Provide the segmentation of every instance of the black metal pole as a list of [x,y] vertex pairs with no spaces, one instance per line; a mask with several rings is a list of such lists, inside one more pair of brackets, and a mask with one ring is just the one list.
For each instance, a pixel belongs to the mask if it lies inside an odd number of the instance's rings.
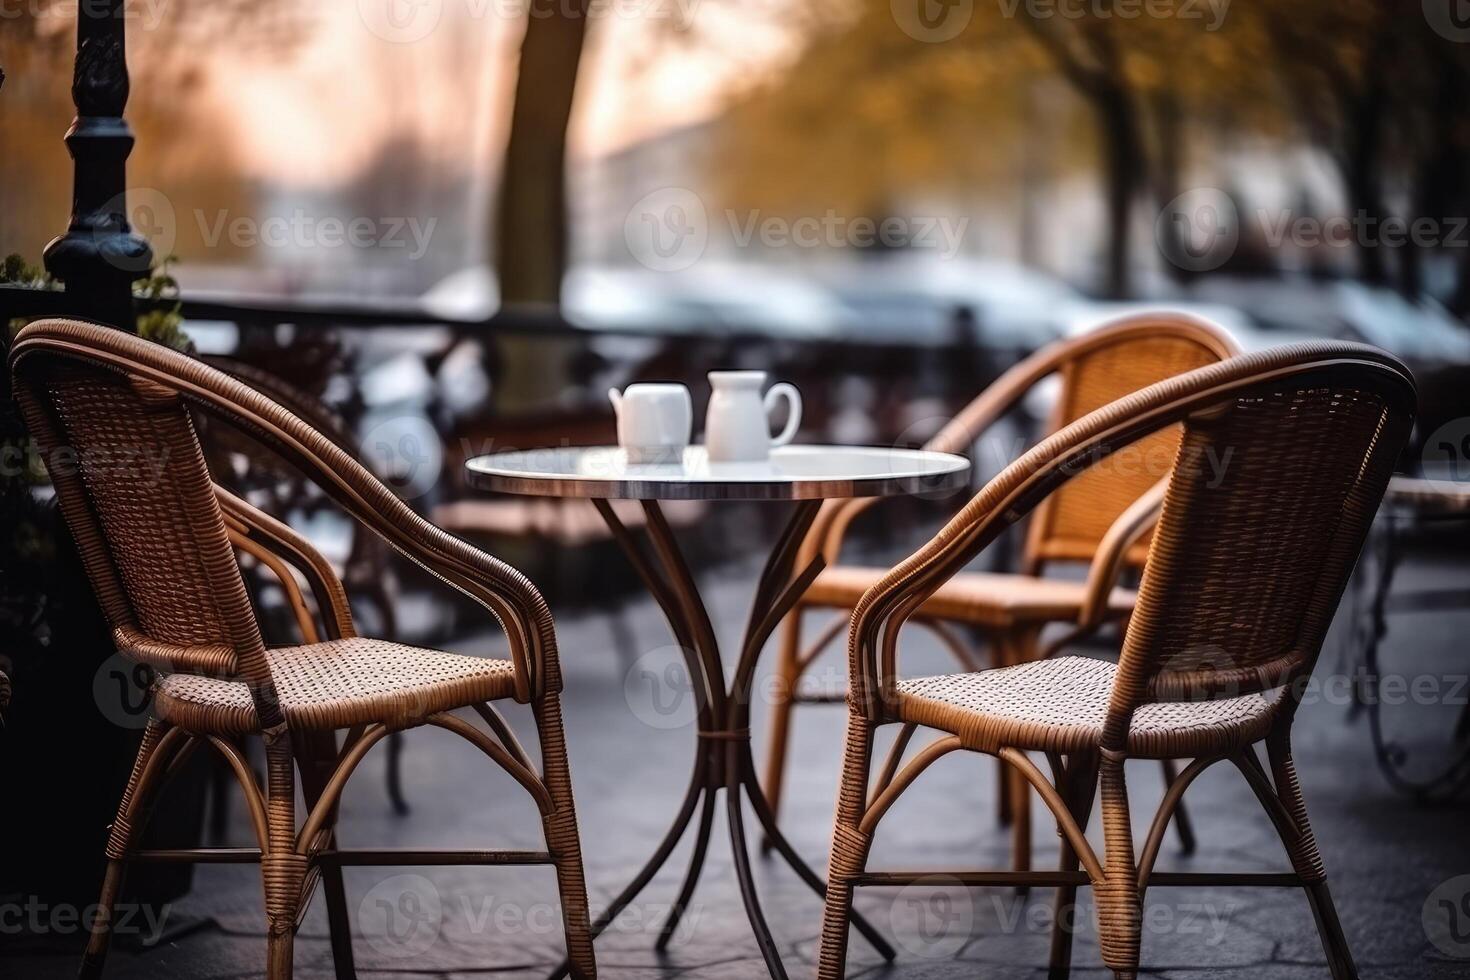
[[134,329],[131,283],[148,272],[153,258],[149,244],[133,232],[127,219],[126,162],[135,140],[122,114],[130,91],[125,56],[125,0],[79,0],[78,9],[77,51],[72,92],[78,115],[64,138],[74,162],[74,189],[71,218],[67,232],[49,243],[43,253],[45,268],[64,283],[76,314],[125,329]]

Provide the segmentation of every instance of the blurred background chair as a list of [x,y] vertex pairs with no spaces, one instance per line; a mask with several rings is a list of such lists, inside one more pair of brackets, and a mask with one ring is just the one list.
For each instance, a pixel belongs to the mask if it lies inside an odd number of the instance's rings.
[[[1438,709],[1419,698],[1400,699],[1385,695],[1385,678],[1412,675],[1412,663],[1403,663],[1404,651],[1385,651],[1392,615],[1439,613],[1465,609],[1470,603],[1464,588],[1445,585],[1437,576],[1417,587],[1394,587],[1396,576],[1407,549],[1405,539],[1416,525],[1435,536],[1449,536],[1470,521],[1470,486],[1441,472],[1431,477],[1395,476],[1390,482],[1360,574],[1354,577],[1347,601],[1356,606],[1351,628],[1344,631],[1348,641],[1346,669],[1356,676],[1354,712],[1367,714],[1377,764],[1392,787],[1419,802],[1439,804],[1454,800],[1470,788],[1470,700],[1451,697]],[[1424,725],[1426,715],[1437,714],[1437,724]],[[1394,666],[1386,671],[1385,658]],[[1410,646],[1421,646],[1417,639]]]
[[[1016,573],[963,572],[942,584],[914,619],[937,634],[966,670],[980,669],[980,655],[954,627],[966,628],[989,642],[991,659],[998,667],[1038,658],[1043,630],[1050,624],[1065,624],[1070,630],[1052,645],[1056,649],[1130,615],[1134,593],[1117,587],[1120,577],[1140,570],[1148,553],[1149,535],[1178,438],[1177,428],[1157,433],[1130,451],[1128,464],[1095,468],[1044,502],[1031,517],[1020,568]],[[1181,314],[1126,317],[1074,339],[1056,342],[1021,362],[986,389],[928,443],[930,449],[971,455],[987,429],[1048,377],[1061,382],[1047,431],[1052,432],[1098,408],[1157,381],[1233,356],[1238,350],[1229,335],[1207,323]],[[840,703],[844,695],[802,690],[802,677],[848,622],[839,614],[810,646],[802,647],[802,614],[815,610],[851,610],[887,569],[841,564],[841,551],[850,524],[872,501],[852,500],[825,505],[806,540],[804,562],[821,553],[828,564],[787,618],[781,637],[771,715],[765,787],[773,809],[780,808],[793,709],[804,703]],[[1019,776],[1002,774],[998,800],[1001,821],[1012,825],[1017,868],[1028,867],[1031,847],[1029,794]],[[1089,564],[1086,579],[1043,577],[1048,569]],[[1193,845],[1186,824],[1180,824],[1187,848]]]
[[[606,586],[605,561],[620,558],[605,523],[590,500],[568,499],[461,499],[438,505],[432,511],[433,522],[458,536],[495,543],[516,539],[530,544],[543,556],[543,587],[568,600],[577,596],[606,615],[613,648],[623,672],[630,670],[639,653],[636,637],[623,614],[624,592]],[[682,529],[694,528],[705,518],[708,508],[703,501],[666,501],[663,508],[671,526]],[[640,530],[646,518],[636,501],[611,501],[610,505],[627,528]]]
[[[1390,355],[1364,346],[1326,343],[1263,352],[1192,372],[1104,407],[1050,437],[991,481],[932,541],[883,576],[858,602],[852,625],[850,717],[832,853],[819,975],[825,980],[842,977],[854,886],[921,882],[920,873],[865,870],[876,826],[896,799],[937,759],[959,748],[996,756],[1035,787],[1056,817],[1063,846],[1059,873],[957,873],[963,884],[1036,884],[1057,886],[1050,976],[1065,977],[1070,969],[1073,903],[1077,884],[1094,886],[1103,960],[1120,980],[1138,976],[1143,896],[1151,885],[1286,885],[1304,888],[1335,980],[1357,977],[1328,888],[1291,757],[1291,728],[1327,631],[1412,424],[1416,395],[1408,370]],[[1183,422],[1180,447],[1118,664],[1070,656],[946,676],[905,679],[898,675],[899,630],[1003,529],[1085,481],[1097,468]],[[1291,861],[1291,873],[1181,874],[1154,871],[1162,837],[1188,785],[1220,760],[1235,764],[1266,811]],[[1136,861],[1124,769],[1126,759],[1194,758],[1165,795]],[[903,732],[875,782],[869,780],[874,729],[900,723]],[[919,725],[946,733],[899,769],[909,736]],[[1105,847],[1096,853],[1084,834],[1100,782]],[[1049,781],[1028,753],[1044,753],[1053,771]],[[1255,751],[1264,742],[1269,770]]]

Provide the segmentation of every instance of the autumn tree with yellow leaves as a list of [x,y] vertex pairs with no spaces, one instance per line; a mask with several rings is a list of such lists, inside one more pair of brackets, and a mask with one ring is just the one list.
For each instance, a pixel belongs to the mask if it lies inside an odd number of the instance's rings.
[[[1446,219],[1465,212],[1470,118],[1463,94],[1470,90],[1469,49],[1418,0],[1197,0],[813,0],[829,10],[792,67],[732,107],[725,151],[725,184],[730,195],[779,207],[875,207],[914,186],[946,190],[1007,178],[1027,128],[1046,123],[1064,131],[1049,166],[1096,173],[1106,216],[1098,290],[1110,296],[1133,294],[1139,208],[1152,203],[1154,211],[1185,188],[1188,175],[1212,170],[1200,149],[1244,139],[1318,148],[1336,167],[1348,213]],[[1417,292],[1426,250],[1408,246],[1390,258],[1383,249],[1359,249],[1362,276]],[[1038,103],[1031,94],[1048,86],[1064,88],[1069,98]],[[1470,265],[1461,257],[1461,309],[1470,304]]]

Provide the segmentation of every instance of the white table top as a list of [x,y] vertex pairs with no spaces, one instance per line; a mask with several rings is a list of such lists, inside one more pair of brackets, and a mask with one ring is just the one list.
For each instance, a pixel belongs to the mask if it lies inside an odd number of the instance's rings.
[[796,500],[886,496],[946,491],[966,487],[970,462],[961,456],[928,451],[870,447],[791,445],[773,449],[769,460],[755,463],[710,462],[702,445],[687,448],[680,463],[631,465],[618,447],[558,448],[501,453],[471,458],[466,462],[468,484],[478,489],[527,495],[613,499]]

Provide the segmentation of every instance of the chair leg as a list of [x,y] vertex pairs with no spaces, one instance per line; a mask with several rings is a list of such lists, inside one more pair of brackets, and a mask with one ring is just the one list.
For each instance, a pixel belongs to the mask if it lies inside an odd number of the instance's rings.
[[387,737],[386,779],[386,790],[394,813],[399,816],[405,816],[411,811],[403,791],[402,782],[402,760],[404,744],[404,734],[400,731],[395,731]]
[[543,827],[548,849],[554,858],[571,976],[580,980],[592,980],[597,976],[582,858],[565,741],[559,695],[551,692],[533,704],[533,712],[537,726],[542,759],[542,778],[552,802],[553,809],[543,815]]
[[322,885],[328,913],[329,935],[337,980],[355,980],[356,976],[351,937],[351,924],[348,911],[342,868],[334,863],[321,868]]
[[850,919],[854,894],[853,879],[864,871],[872,839],[859,828],[865,810],[873,740],[873,724],[858,713],[850,712],[846,747],[828,870],[828,882],[819,955],[819,980],[840,980],[845,974]]
[[[107,867],[88,942],[79,971],[79,977],[86,980],[100,976],[110,944],[112,914],[126,876],[127,854],[146,824],[147,803],[158,777],[148,776],[149,764],[159,749],[170,728],[157,720],[149,720],[107,841]],[[154,765],[154,773],[161,771],[161,765]]]
[[1307,885],[1306,892],[1322,941],[1333,980],[1357,980],[1358,974],[1327,884],[1323,881]]
[[101,975],[111,939],[111,917],[126,874],[126,860],[112,859],[108,861],[102,889],[88,942],[78,974],[80,980],[93,980]]
[[[323,892],[327,907],[330,943],[337,980],[356,980],[355,962],[351,939],[351,922],[348,914],[342,868],[336,864],[327,864],[320,867]],[[335,736],[329,730],[293,733],[298,766],[301,773],[303,795],[308,807],[314,807],[325,790],[337,763],[338,748]],[[335,830],[337,814],[334,807],[328,825]],[[396,732],[390,738],[402,735]]]
[[[1192,823],[1182,799],[1174,812],[1174,822],[1182,853],[1190,856],[1195,853],[1197,844]],[[1175,760],[1163,759],[1161,765],[1166,789],[1174,783],[1178,776]]]
[[210,788],[209,817],[210,841],[217,845],[223,845],[228,836],[229,809],[233,786],[235,782],[234,776],[223,763],[216,759],[210,770]]
[[[1031,871],[1032,847],[1032,791],[1029,783],[1019,770],[1012,766],[1002,764],[1001,768],[1006,784],[1006,805],[1009,812],[1012,835],[1013,869],[1019,872]],[[1034,628],[1027,628],[1005,636],[998,641],[997,652],[1007,666],[1029,662],[1035,658],[1040,631]],[[1017,894],[1024,895],[1030,891],[1027,887],[1018,887]]]
[[[778,818],[784,784],[784,776],[795,690],[802,674],[800,664],[801,646],[802,606],[798,605],[789,612],[783,625],[770,708],[771,714],[765,776],[762,785],[773,818]],[[761,845],[762,853],[769,853],[773,845],[768,836],[763,835]]]
[[[996,790],[997,808],[997,826],[1004,829],[1012,826],[1015,809],[1013,798],[1014,784],[1010,772],[1010,767],[997,761],[997,786]],[[1002,668],[1012,665],[1013,649],[1004,634],[996,634],[992,640],[992,659],[994,668]]]
[[1105,845],[1104,862],[1105,879],[1094,886],[1103,961],[1114,973],[1116,980],[1136,980],[1139,967],[1141,939],[1141,911],[1122,753],[1104,750],[1100,766],[1101,798]]
[[1296,773],[1290,747],[1289,730],[1281,730],[1267,739],[1267,752],[1277,795],[1290,815],[1297,831],[1295,840],[1282,839],[1296,872],[1304,881],[1306,894],[1315,919],[1333,980],[1356,980],[1358,974],[1326,881],[1326,874],[1309,821],[1305,802]]
[[294,757],[289,733],[284,723],[264,733],[267,768],[267,850],[260,860],[267,922],[267,980],[291,980],[296,925],[309,859],[296,851]]
[[[1076,885],[1063,885],[1056,890],[1049,962],[1048,980],[1066,980],[1070,976],[1073,942],[1076,924]],[[1078,753],[1068,761],[1063,798],[1082,832],[1086,832],[1096,795],[1098,778],[1098,762],[1095,755]],[[1058,832],[1062,842],[1059,869],[1064,872],[1076,872],[1080,866],[1080,859],[1066,836]]]
[[[1011,811],[1011,829],[1012,835],[1013,869],[1020,872],[1031,871],[1032,833],[1031,804],[1030,786],[1023,775],[1012,767],[1004,766],[1008,787],[1008,800]],[[1023,887],[1017,890],[1023,894],[1028,890]]]

